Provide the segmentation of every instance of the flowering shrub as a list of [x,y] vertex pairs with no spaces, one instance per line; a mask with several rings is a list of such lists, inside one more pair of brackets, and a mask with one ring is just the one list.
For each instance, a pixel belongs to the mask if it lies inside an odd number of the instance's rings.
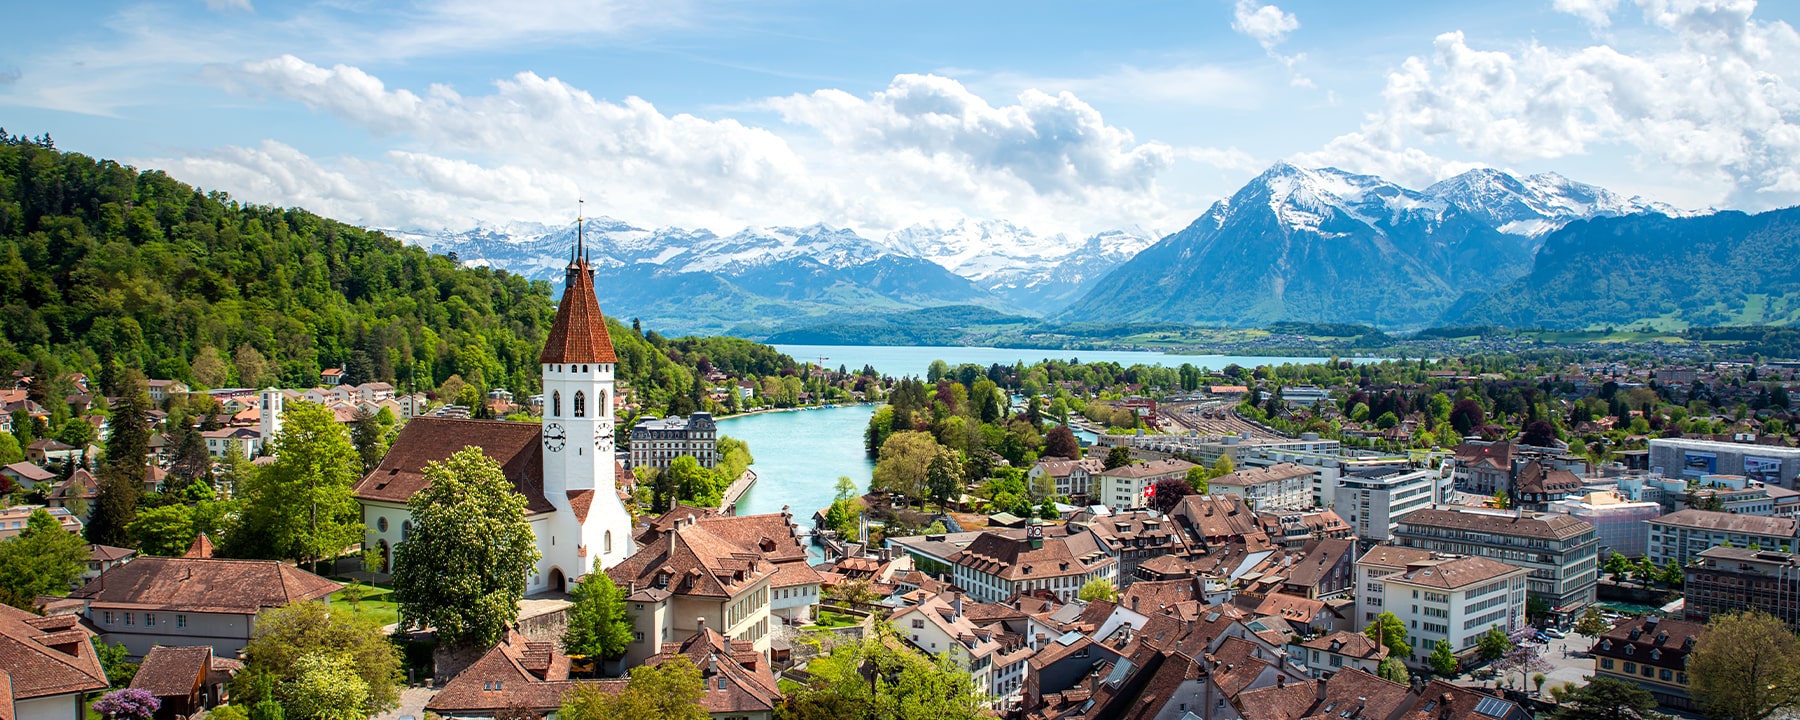
[[160,706],[160,702],[148,691],[140,689],[125,689],[111,692],[103,696],[94,704],[93,709],[104,717],[110,720],[149,720]]

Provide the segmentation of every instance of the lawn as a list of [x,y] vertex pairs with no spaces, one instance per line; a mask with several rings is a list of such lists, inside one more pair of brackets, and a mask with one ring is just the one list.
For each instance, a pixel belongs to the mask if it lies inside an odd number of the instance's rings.
[[359,585],[362,595],[360,602],[352,604],[345,596],[345,591],[341,590],[331,595],[330,600],[332,605],[372,619],[384,626],[399,623],[399,614],[398,605],[390,599],[391,589],[370,585]]
[[821,610],[815,623],[816,627],[828,629],[853,626],[860,624],[863,618],[857,616],[826,610]]

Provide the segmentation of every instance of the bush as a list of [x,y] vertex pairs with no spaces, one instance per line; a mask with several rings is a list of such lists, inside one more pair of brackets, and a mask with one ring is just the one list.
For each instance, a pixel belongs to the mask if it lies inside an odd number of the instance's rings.
[[160,707],[160,702],[148,691],[140,689],[125,689],[107,693],[94,704],[93,709],[104,717],[110,720],[149,720]]

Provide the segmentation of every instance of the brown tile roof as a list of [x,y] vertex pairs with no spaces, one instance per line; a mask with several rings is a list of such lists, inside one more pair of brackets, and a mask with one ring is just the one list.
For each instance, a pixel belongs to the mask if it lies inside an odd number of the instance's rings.
[[[1472,689],[1451,684],[1439,679],[1432,679],[1411,706],[1394,720],[1486,720],[1494,718],[1514,718],[1527,719],[1532,716],[1509,701],[1501,700]],[[1493,700],[1485,705],[1489,712],[1477,712],[1477,708],[1484,705],[1483,700]]]
[[656,666],[677,656],[685,656],[702,672],[706,691],[700,702],[709,713],[741,715],[771,712],[781,701],[781,692],[771,667],[750,644],[733,642],[709,628],[704,628],[682,643],[665,643],[660,653],[647,659],[645,665]]
[[1267,537],[1258,521],[1256,513],[1250,510],[1241,497],[1234,495],[1221,494],[1217,495],[1191,495],[1184,497],[1170,514],[1201,538],[1214,541],[1223,538],[1254,535]]
[[467,447],[477,447],[500,464],[506,476],[526,499],[528,513],[549,513],[555,509],[543,495],[542,426],[538,423],[509,422],[429,417],[416,417],[406,424],[378,467],[358,482],[354,488],[357,499],[404,503],[428,485],[423,473],[427,463],[442,461]]
[[776,569],[774,564],[754,549],[741,547],[717,535],[704,525],[684,523],[679,529],[663,532],[659,541],[639,545],[638,551],[606,572],[618,585],[664,589],[674,594],[714,597],[730,597],[751,587]]
[[1488,581],[1513,573],[1524,572],[1522,568],[1486,558],[1472,556],[1441,560],[1430,560],[1411,565],[1405,572],[1394,575],[1385,576],[1385,580],[1391,582],[1404,582],[1408,584],[1453,590]]
[[1184,474],[1190,469],[1197,466],[1187,461],[1174,458],[1137,462],[1108,470],[1104,470],[1096,474],[1112,477],[1137,478],[1155,477],[1170,474]]
[[1539,460],[1532,460],[1521,468],[1516,478],[1517,491],[1522,494],[1565,494],[1579,491],[1582,486],[1581,480],[1570,471],[1562,469],[1553,469]]
[[1683,620],[1643,616],[1625,620],[1603,635],[1591,650],[1594,655],[1634,661],[1644,664],[1676,670],[1685,670],[1685,658],[1692,649],[1692,645],[1705,630],[1705,625]]
[[1796,535],[1796,520],[1789,518],[1779,518],[1693,509],[1684,509],[1646,522],[1693,529],[1790,537]]
[[1398,533],[1404,535],[1408,526],[1422,526],[1525,537],[1564,540],[1595,531],[1593,526],[1572,516],[1558,513],[1538,513],[1522,512],[1515,516],[1514,512],[1466,508],[1424,508],[1406,514],[1396,519],[1400,526]]
[[777,569],[770,582],[771,588],[783,588],[817,584],[822,584],[823,578],[818,572],[803,562],[796,563],[781,563],[777,565]]
[[696,508],[678,503],[654,521],[636,538],[640,546],[654,543],[661,538],[663,532],[692,517],[697,524],[733,544],[759,552],[773,563],[804,562],[807,558],[806,551],[790,515],[783,513],[770,513],[740,516],[721,515],[717,509]]
[[10,471],[24,479],[36,483],[55,479],[56,475],[34,464],[22,461],[7,465],[2,469]]
[[1126,586],[1121,595],[1119,604],[1123,607],[1144,614],[1154,614],[1165,608],[1176,607],[1178,603],[1195,600],[1201,596],[1198,578],[1158,581],[1139,580]]
[[40,617],[10,606],[0,605],[0,678],[10,679],[10,692],[0,696],[9,710],[13,701],[72,693],[105,690],[108,684],[92,643],[92,634],[83,627],[75,616]]
[[135,554],[135,550],[96,544],[88,544],[89,561],[110,562],[125,559]]
[[142,557],[110,569],[69,596],[99,607],[241,614],[253,615],[261,609],[322,598],[342,588],[340,584],[276,561]]
[[1306,648],[1325,651],[1345,656],[1378,660],[1387,656],[1387,648],[1361,633],[1345,631],[1338,631],[1330,634],[1314,638],[1301,644]]
[[1376,545],[1356,561],[1358,565],[1397,569],[1401,569],[1418,562],[1430,560],[1438,554],[1426,549],[1388,545]]
[[1308,716],[1318,702],[1323,690],[1323,680],[1307,680],[1302,682],[1281,684],[1243,692],[1231,700],[1244,720],[1299,720]]
[[1306,625],[1310,624],[1326,612],[1327,606],[1323,601],[1280,593],[1271,593],[1255,605],[1254,614],[1261,616],[1271,616],[1280,618],[1291,623]]
[[200,559],[213,558],[215,549],[214,545],[207,534],[203,532],[196,537],[182,556],[184,558]]
[[426,706],[426,710],[440,714],[494,714],[499,711],[521,707],[543,712],[559,708],[564,694],[580,685],[590,684],[615,693],[625,689],[627,680],[576,681],[568,679],[569,659],[552,643],[529,642],[515,630],[447,684]]
[[146,653],[130,684],[130,688],[146,690],[156,697],[188,697],[200,686],[211,669],[212,661],[212,646],[155,646]]
[[965,548],[949,558],[952,563],[982,573],[1008,580],[1033,579],[1085,574],[1117,561],[1106,553],[1091,532],[1059,537],[1045,536],[1040,548],[1033,549],[1023,530],[985,532],[978,536]]
[[586,363],[617,363],[617,358],[595,293],[592,270],[584,256],[577,259],[569,266],[564,294],[539,359],[539,364]]
[[1329,538],[1311,543],[1304,549],[1305,554],[1287,570],[1287,584],[1305,587],[1317,586],[1328,572],[1354,551],[1354,541],[1348,539]]

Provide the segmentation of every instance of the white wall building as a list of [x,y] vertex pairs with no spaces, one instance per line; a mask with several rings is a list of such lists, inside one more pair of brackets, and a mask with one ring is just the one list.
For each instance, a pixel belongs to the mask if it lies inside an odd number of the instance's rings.
[[1481,557],[1436,557],[1409,563],[1403,570],[1375,577],[1370,583],[1378,584],[1382,609],[1395,615],[1405,624],[1412,654],[1401,659],[1414,667],[1424,667],[1438,640],[1447,640],[1460,656],[1472,650],[1489,628],[1497,627],[1510,635],[1525,627],[1528,570]]
[[1357,537],[1369,541],[1379,542],[1389,539],[1398,518],[1407,513],[1428,507],[1442,500],[1450,488],[1449,481],[1430,469],[1388,474],[1376,477],[1344,476],[1339,479],[1332,507],[1345,522],[1352,526]]

